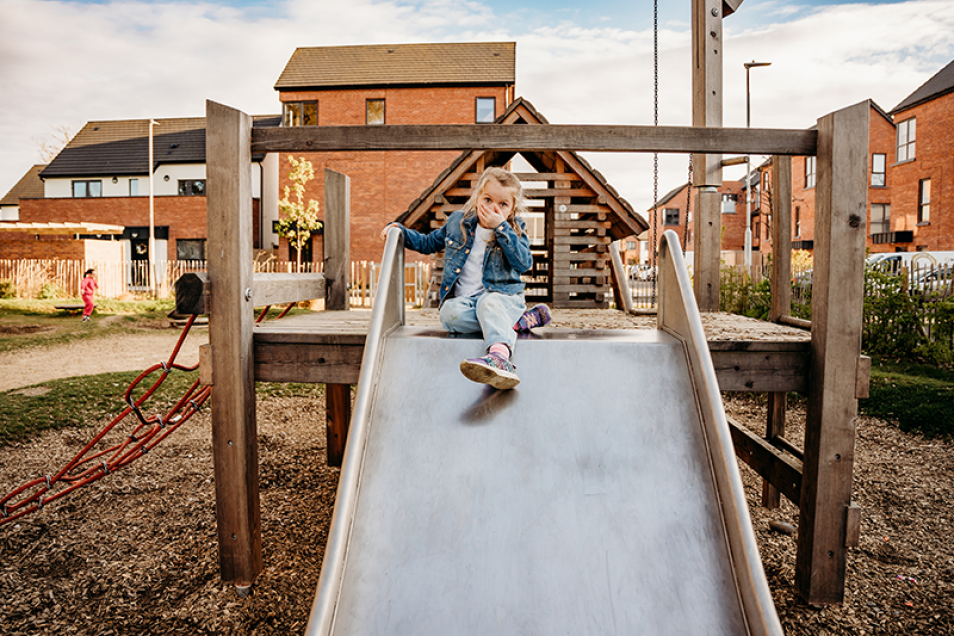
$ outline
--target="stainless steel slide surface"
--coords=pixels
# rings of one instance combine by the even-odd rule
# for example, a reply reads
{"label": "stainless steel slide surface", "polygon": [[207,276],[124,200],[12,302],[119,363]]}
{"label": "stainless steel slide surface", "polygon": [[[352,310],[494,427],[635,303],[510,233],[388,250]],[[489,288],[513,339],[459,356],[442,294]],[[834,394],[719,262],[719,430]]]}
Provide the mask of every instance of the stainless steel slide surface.
{"label": "stainless steel slide surface", "polygon": [[335,563],[330,625],[333,634],[487,635],[572,634],[732,635],[750,633],[741,598],[738,561],[733,558],[684,343],[660,330],[585,332],[543,329],[539,337],[518,341],[514,360],[522,383],[513,391],[497,391],[467,381],[458,371],[459,360],[481,354],[480,340],[452,337],[442,331],[399,327],[385,339],[362,452],[352,454],[361,461],[350,518],[334,520],[346,527],[342,563]]}

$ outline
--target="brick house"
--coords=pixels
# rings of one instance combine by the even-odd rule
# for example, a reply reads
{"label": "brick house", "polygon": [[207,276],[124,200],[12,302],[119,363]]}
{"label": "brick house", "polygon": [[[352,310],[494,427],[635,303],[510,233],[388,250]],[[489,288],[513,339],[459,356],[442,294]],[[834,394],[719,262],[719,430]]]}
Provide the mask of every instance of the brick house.
{"label": "brick house", "polygon": [[30,168],[0,201],[0,221],[19,221],[19,199],[36,198],[42,198],[44,194],[44,187],[40,174],[47,164],[39,164]]}
{"label": "brick house", "polygon": [[[18,221],[26,223],[65,223],[122,225],[125,229],[116,239],[120,241],[122,259],[129,261],[149,261],[149,120],[90,121],[46,167],[32,169],[41,181],[42,188],[16,192]],[[153,132],[153,190],[156,261],[205,259],[206,223],[205,184],[205,118],[158,119]],[[83,234],[56,235],[4,232],[0,234],[0,258],[54,258],[66,247],[52,245],[49,241],[110,239],[114,237]],[[268,170],[262,168],[267,159],[264,155],[253,157],[253,205],[257,248],[261,245],[260,216],[263,193],[275,200],[277,185],[266,180]],[[279,116],[255,117],[255,126],[278,125]],[[86,253],[87,249],[74,249],[69,253]]]}
{"label": "brick house", "polygon": [[[493,123],[515,99],[515,42],[344,46],[297,48],[275,84],[283,107],[283,126],[437,124]],[[315,199],[324,207],[323,175],[326,167],[351,177],[351,255],[354,260],[379,260],[383,246],[379,234],[384,225],[399,215],[459,154],[453,151],[377,151],[369,152],[316,152],[301,155],[313,163],[316,179],[307,186],[306,199]],[[279,260],[295,260],[286,241],[271,233],[268,240],[279,249]],[[321,236],[314,236],[311,249],[302,251],[306,260],[321,260]],[[283,153],[279,161],[280,192],[287,185],[288,159]],[[272,219],[266,215],[266,231],[270,231]],[[420,258],[410,253],[408,259]]]}
{"label": "brick house", "polygon": [[[867,246],[870,252],[945,251],[954,250],[954,93],[954,62],[951,62],[889,112],[869,99],[868,222]],[[816,173],[816,157],[792,157],[792,248],[813,250]],[[771,254],[771,162],[755,168],[749,178],[753,188],[753,254]],[[742,178],[737,187],[725,182],[723,195],[738,194],[738,209],[735,217],[729,217],[723,209],[723,250],[741,250],[744,232],[746,179]],[[674,209],[685,209],[685,188],[685,184],[661,199],[657,222],[664,228],[667,218],[676,219]]]}
{"label": "brick house", "polygon": [[877,251],[925,251],[954,250],[954,60],[890,111],[896,128],[893,162],[888,165],[887,187],[890,192],[891,212],[889,227],[880,235],[875,235]]}
{"label": "brick house", "polygon": [[[896,154],[896,127],[892,117],[871,100],[867,100],[870,108],[869,123],[868,204],[868,232],[867,245],[871,252],[893,251],[911,240],[912,233],[898,233],[890,230],[899,228],[897,223],[891,223],[892,212],[892,172]],[[816,173],[815,157],[792,157],[792,245],[793,249],[813,250]]]}
{"label": "brick house", "polygon": [[[687,259],[692,262],[693,251],[695,192],[689,197],[689,184],[685,183],[665,194],[645,212],[651,229],[639,236],[641,241],[652,242],[652,227],[655,208],[656,241],[660,241],[664,231],[673,229],[685,244]],[[736,181],[724,181],[719,190],[722,198],[721,215],[722,227],[721,248],[723,261],[730,264],[741,263],[744,241],[746,214],[745,179]],[[761,181],[762,166],[753,171],[753,185],[759,190],[754,193],[752,205],[753,217],[753,253],[757,253],[761,243],[758,238],[762,224],[759,219],[766,197],[758,186]],[[651,262],[651,256],[645,251],[639,255],[631,255],[627,249],[627,258],[633,258],[641,262]]]}

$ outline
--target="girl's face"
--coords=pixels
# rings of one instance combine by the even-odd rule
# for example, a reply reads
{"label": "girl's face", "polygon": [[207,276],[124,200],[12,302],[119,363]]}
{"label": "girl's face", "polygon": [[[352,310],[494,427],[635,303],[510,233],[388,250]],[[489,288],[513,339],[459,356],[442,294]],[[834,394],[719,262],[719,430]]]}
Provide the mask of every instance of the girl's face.
{"label": "girl's face", "polygon": [[478,203],[490,209],[494,209],[507,220],[513,216],[515,203],[512,189],[504,186],[494,179],[489,179],[485,184],[483,189],[478,199]]}

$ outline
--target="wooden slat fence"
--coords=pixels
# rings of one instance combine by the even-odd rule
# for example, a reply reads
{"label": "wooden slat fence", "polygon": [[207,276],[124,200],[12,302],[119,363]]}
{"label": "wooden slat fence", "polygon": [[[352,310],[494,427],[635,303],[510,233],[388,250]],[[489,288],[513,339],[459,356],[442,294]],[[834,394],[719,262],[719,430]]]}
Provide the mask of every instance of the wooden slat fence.
{"label": "wooden slat fence", "polygon": [[[126,295],[147,296],[151,294],[149,263],[144,261],[102,261],[39,259],[19,259],[15,260],[0,260],[0,280],[12,281],[18,298],[38,298],[45,292],[52,297],[74,298],[80,296],[80,285],[84,272],[90,268],[95,268],[99,286],[97,297],[120,298]],[[351,306],[356,307],[371,307],[381,266],[371,261],[352,261],[352,273]],[[175,281],[185,273],[206,271],[206,261],[164,261],[156,264],[157,297],[173,298]],[[422,306],[427,290],[430,273],[429,262],[406,263],[406,297],[408,304]],[[299,271],[296,261],[256,261],[253,268],[255,272],[288,273]],[[300,271],[307,273],[321,272],[321,263],[306,262],[301,264]]]}

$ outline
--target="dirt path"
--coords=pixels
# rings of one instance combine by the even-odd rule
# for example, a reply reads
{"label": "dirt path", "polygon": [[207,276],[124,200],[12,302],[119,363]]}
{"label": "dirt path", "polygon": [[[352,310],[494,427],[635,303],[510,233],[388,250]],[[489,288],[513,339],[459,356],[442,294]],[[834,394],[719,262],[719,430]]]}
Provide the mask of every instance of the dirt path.
{"label": "dirt path", "polygon": [[[7,391],[61,378],[91,375],[110,372],[142,370],[156,363],[167,361],[181,332],[176,329],[150,330],[137,334],[119,335],[80,341],[54,347],[39,347],[0,354],[0,391]],[[201,330],[188,336],[176,361],[186,365],[194,365],[198,360],[198,347],[208,340],[207,330]]]}

